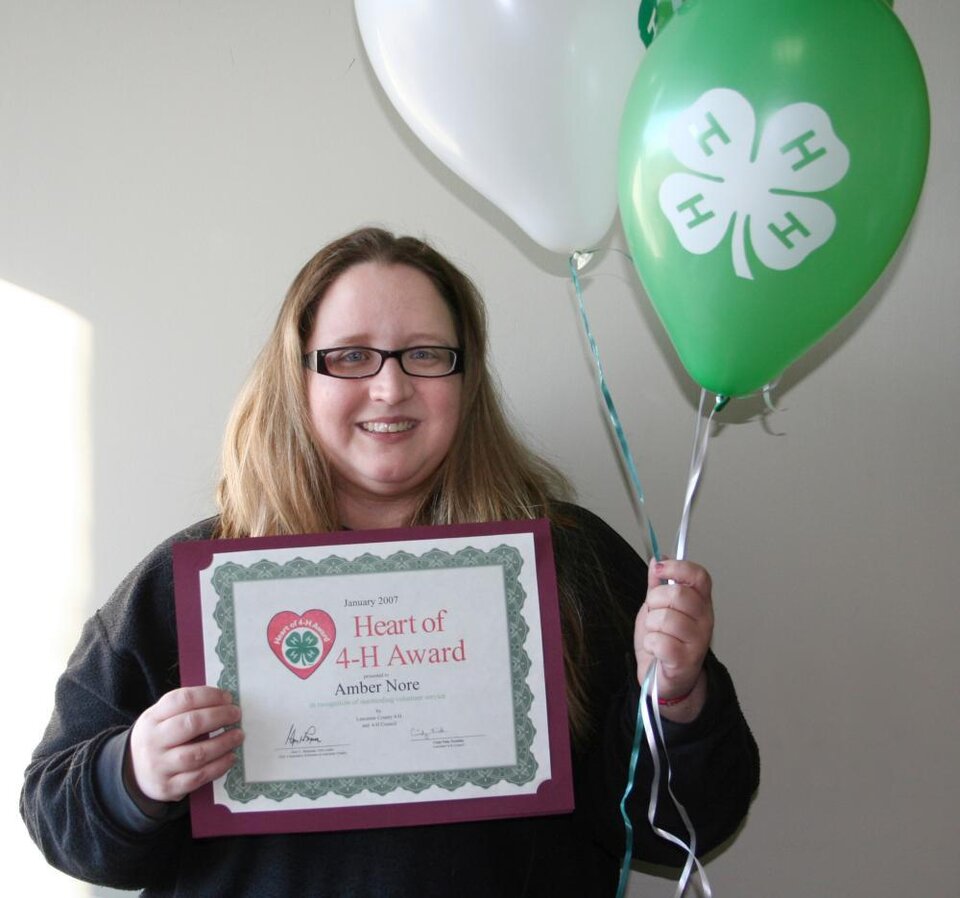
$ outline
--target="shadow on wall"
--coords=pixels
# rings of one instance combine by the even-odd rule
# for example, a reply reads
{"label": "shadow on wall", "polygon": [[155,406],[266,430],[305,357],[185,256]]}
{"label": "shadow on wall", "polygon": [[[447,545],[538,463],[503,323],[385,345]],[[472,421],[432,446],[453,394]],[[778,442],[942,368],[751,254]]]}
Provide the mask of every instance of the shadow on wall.
{"label": "shadow on wall", "polygon": [[6,758],[13,760],[9,776],[3,778],[0,800],[0,841],[9,848],[7,877],[34,895],[89,896],[91,887],[50,869],[29,838],[18,812],[22,773],[52,711],[55,682],[74,643],[90,599],[92,579],[91,385],[93,332],[90,324],[70,309],[0,279],[0,381],[3,385],[2,434],[0,441],[0,492],[5,512],[0,518],[0,544],[5,548],[3,583],[8,626],[4,652],[0,653],[0,679],[5,685],[5,717],[18,723],[6,733]]}

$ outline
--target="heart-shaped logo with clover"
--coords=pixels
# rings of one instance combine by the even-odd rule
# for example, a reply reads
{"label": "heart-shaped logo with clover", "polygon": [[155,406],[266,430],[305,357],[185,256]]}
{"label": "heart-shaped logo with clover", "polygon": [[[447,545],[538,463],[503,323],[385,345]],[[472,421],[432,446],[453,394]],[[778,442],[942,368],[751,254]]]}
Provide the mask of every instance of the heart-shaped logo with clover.
{"label": "heart-shaped logo with clover", "polygon": [[279,612],[272,617],[267,626],[267,639],[271,649],[284,666],[302,679],[306,679],[313,674],[329,654],[336,640],[336,625],[328,613],[319,609],[311,609],[299,614],[289,611]]}

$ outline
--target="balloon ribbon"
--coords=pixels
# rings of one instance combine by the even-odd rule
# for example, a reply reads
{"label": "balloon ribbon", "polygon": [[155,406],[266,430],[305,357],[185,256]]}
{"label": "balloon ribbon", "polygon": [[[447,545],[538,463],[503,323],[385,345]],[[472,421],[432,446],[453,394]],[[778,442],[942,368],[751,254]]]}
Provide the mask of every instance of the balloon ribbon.
{"label": "balloon ribbon", "polygon": [[[696,834],[688,814],[672,790],[672,774],[659,710],[658,677],[659,662],[655,660],[649,666],[642,684],[626,786],[620,802],[620,809],[625,828],[625,847],[616,898],[624,898],[629,878],[633,849],[633,824],[626,804],[632,792],[644,734],[653,761],[653,775],[648,811],[648,822],[655,833],[686,851],[687,859],[677,884],[675,898],[683,898],[695,868],[700,877],[702,898],[712,898],[712,892],[705,871],[696,856]],[[637,502],[638,511],[649,542],[650,556],[658,562],[661,558],[658,541],[652,524],[646,512],[644,490],[614,400],[606,382],[599,350],[587,315],[578,271],[590,261],[593,253],[575,253],[570,256],[569,267],[577,298],[582,325],[595,362],[600,392]],[[712,419],[729,402],[729,397],[718,396],[708,417],[703,416],[707,393],[704,389],[701,394],[684,506],[677,538],[677,560],[684,558],[690,514],[704,464]],[[689,844],[656,825],[661,776],[661,750],[665,762],[667,791],[687,831]]]}
{"label": "balloon ribbon", "polygon": [[[626,844],[616,898],[624,898],[629,877],[632,854],[633,830],[626,804],[633,787],[642,740],[645,733],[653,767],[653,773],[648,811],[648,822],[655,833],[686,851],[687,858],[676,887],[675,898],[683,898],[695,868],[700,878],[700,893],[703,898],[712,898],[712,890],[704,869],[696,856],[696,834],[686,810],[676,797],[671,787],[672,773],[659,708],[658,680],[659,662],[655,659],[650,665],[643,680],[637,713],[637,718],[626,787],[620,803],[620,808],[626,831]],[[684,559],[691,510],[704,466],[713,416],[726,406],[730,398],[718,395],[708,416],[704,416],[708,393],[702,389],[699,404],[683,510],[677,536],[676,560]],[[666,769],[667,791],[686,829],[689,841],[685,842],[657,825],[656,818],[661,778],[661,746]],[[659,735],[659,744],[654,734]]]}
{"label": "balloon ribbon", "polygon": [[646,512],[644,491],[637,470],[615,403],[606,382],[599,350],[590,325],[585,306],[582,288],[578,272],[590,259],[593,254],[573,253],[569,260],[569,267],[577,298],[582,325],[595,362],[600,392],[604,402],[608,417],[616,438],[621,456],[627,469],[641,521],[641,525],[646,531],[650,556],[659,561],[661,557],[657,536]]}
{"label": "balloon ribbon", "polygon": [[[672,776],[659,709],[658,678],[659,662],[654,660],[650,665],[643,681],[638,708],[639,721],[635,741],[635,751],[637,751],[641,731],[645,733],[653,764],[653,773],[648,811],[648,821],[655,834],[674,844],[687,853],[687,858],[676,887],[675,898],[683,898],[695,868],[700,878],[700,893],[703,898],[712,898],[712,891],[704,869],[696,855],[697,842],[695,830],[686,810],[676,797],[672,788]],[[658,746],[657,735],[666,764],[666,789],[686,829],[689,842],[684,841],[656,824],[656,815],[661,778],[660,750]]]}

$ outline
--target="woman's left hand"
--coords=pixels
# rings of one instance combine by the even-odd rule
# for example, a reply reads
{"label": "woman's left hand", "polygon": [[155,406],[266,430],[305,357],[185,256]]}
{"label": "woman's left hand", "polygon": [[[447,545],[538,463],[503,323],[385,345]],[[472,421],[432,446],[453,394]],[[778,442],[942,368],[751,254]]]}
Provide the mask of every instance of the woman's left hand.
{"label": "woman's left hand", "polygon": [[638,679],[642,682],[652,660],[659,659],[658,690],[661,700],[666,701],[687,696],[682,702],[661,705],[661,715],[676,722],[688,722],[698,715],[706,700],[706,676],[702,668],[711,642],[714,624],[711,577],[704,568],[691,562],[666,560],[651,565],[648,580],[648,593],[636,619],[634,640],[638,666]]}

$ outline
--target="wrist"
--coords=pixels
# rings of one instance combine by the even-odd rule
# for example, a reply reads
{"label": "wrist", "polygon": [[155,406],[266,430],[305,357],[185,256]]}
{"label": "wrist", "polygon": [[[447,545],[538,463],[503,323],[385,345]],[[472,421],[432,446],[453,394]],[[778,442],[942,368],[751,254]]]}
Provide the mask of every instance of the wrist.
{"label": "wrist", "polygon": [[708,680],[705,669],[701,670],[692,688],[674,695],[668,695],[664,697],[658,697],[658,706],[662,717],[675,723],[689,723],[697,718],[706,703],[708,690]]}

